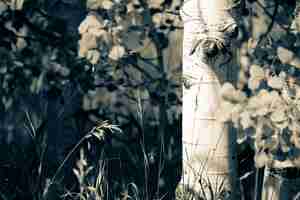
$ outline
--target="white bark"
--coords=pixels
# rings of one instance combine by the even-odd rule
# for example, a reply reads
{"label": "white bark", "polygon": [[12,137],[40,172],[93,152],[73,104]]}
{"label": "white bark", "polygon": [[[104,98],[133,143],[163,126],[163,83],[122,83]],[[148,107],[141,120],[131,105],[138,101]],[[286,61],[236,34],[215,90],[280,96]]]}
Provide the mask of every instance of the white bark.
{"label": "white bark", "polygon": [[[213,188],[218,188],[224,179],[224,185],[223,189],[234,190],[233,184],[236,176],[235,137],[233,132],[229,132],[229,127],[222,123],[216,120],[216,112],[219,107],[221,99],[220,94],[220,88],[222,83],[227,80],[232,81],[230,75],[234,74],[234,65],[230,64],[222,65],[227,60],[226,55],[219,56],[213,61],[208,61],[201,45],[201,39],[217,38],[223,44],[231,42],[221,30],[229,26],[235,26],[235,20],[229,13],[233,6],[233,1],[225,0],[186,0],[181,11],[181,15],[184,25],[183,54],[183,76],[185,83],[183,89],[183,120],[182,124],[183,136],[183,174],[182,183],[197,192],[203,191],[201,185],[205,187],[206,184],[211,185],[215,193],[219,192]],[[208,189],[204,189],[207,196]],[[198,183],[200,178],[203,184]],[[208,199],[212,199],[211,195]]]}

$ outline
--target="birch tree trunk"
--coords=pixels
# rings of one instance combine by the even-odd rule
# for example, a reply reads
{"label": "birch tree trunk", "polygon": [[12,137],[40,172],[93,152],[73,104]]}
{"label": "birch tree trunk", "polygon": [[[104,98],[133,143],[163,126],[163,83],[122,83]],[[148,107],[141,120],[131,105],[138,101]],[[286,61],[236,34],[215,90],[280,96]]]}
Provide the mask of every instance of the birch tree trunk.
{"label": "birch tree trunk", "polygon": [[226,190],[231,192],[230,199],[235,199],[236,171],[235,133],[231,131],[229,126],[217,121],[216,113],[221,103],[220,91],[222,83],[226,81],[235,82],[237,69],[234,63],[234,53],[232,44],[237,34],[237,24],[236,19],[240,5],[240,1],[228,0],[186,0],[181,10],[181,15],[184,25],[183,54],[183,77],[184,81],[183,92],[183,119],[182,123],[183,137],[183,175],[182,184],[207,199],[217,199],[221,192]]}

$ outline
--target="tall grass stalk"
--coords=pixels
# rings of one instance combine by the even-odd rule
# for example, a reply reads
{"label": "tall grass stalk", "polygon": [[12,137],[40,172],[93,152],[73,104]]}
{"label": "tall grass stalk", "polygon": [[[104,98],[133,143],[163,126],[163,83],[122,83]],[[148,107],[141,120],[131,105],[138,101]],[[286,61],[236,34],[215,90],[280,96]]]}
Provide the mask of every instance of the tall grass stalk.
{"label": "tall grass stalk", "polygon": [[[89,138],[93,136],[94,136],[100,140],[102,140],[104,137],[105,131],[108,130],[111,132],[117,131],[122,132],[116,125],[112,125],[110,124],[106,121],[100,123],[85,135],[80,140],[69,152],[60,165],[56,171],[54,175],[51,179],[49,184],[49,188],[53,185],[58,177],[59,174],[67,162],[73,154],[84,141]],[[98,176],[97,179],[97,183],[98,187],[102,179],[98,179],[98,178],[102,178]]]}
{"label": "tall grass stalk", "polygon": [[43,186],[44,182],[47,178],[43,177],[44,173],[44,165],[45,153],[47,149],[47,135],[44,129],[47,123],[47,121],[42,121],[41,125],[39,127],[35,127],[29,112],[27,111],[29,110],[25,110],[25,119],[27,120],[27,124],[25,121],[24,125],[27,131],[24,131],[29,134],[33,143],[34,151],[36,155],[38,160],[37,171],[37,176],[34,176],[35,180],[33,183],[32,193],[34,194],[36,199],[41,199],[43,195],[43,190],[44,190]]}
{"label": "tall grass stalk", "polygon": [[141,95],[140,92],[140,90],[137,90],[137,110],[139,121],[141,128],[142,134],[141,132],[142,137],[141,144],[141,148],[143,155],[144,167],[145,185],[145,191],[146,199],[149,199],[148,177],[149,171],[149,162],[146,149],[145,142],[145,137],[144,122],[143,118],[144,114]]}
{"label": "tall grass stalk", "polygon": [[71,150],[67,155],[56,171],[50,182],[49,186],[51,186],[56,180],[59,174],[66,163],[70,158],[72,155],[78,148],[82,143],[82,142],[86,140],[90,135],[89,134],[87,135],[80,139],[80,140]]}
{"label": "tall grass stalk", "polygon": [[[104,159],[100,159],[99,162],[99,168],[97,177],[96,182],[95,189],[96,187],[96,200],[101,200],[105,195],[105,193],[108,194],[108,183],[105,179],[106,175],[105,177],[106,160]],[[100,157],[104,158],[104,153],[103,150]],[[106,191],[103,190],[107,189],[106,190]]]}

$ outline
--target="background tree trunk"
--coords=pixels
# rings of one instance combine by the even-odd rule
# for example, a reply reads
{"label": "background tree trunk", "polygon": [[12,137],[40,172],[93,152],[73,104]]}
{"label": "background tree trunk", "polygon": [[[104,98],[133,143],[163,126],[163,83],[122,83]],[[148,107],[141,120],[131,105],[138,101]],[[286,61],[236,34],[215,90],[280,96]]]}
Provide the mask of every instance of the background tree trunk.
{"label": "background tree trunk", "polygon": [[[229,11],[234,11],[239,5],[233,1],[219,0],[190,0],[185,2],[181,10],[181,14],[184,24],[183,55],[183,76],[184,80],[183,95],[183,176],[182,180],[183,184],[194,191],[199,192],[203,197],[205,194],[207,199],[217,198],[221,193],[222,189],[231,191],[233,200],[235,195],[237,171],[236,166],[235,134],[230,127],[217,120],[216,112],[220,106],[221,100],[220,91],[222,83],[226,81],[235,82],[237,69],[232,56],[223,55],[222,50],[218,45],[219,42],[227,46],[232,42],[231,39],[226,37],[226,31],[230,32],[231,28],[236,26],[236,22],[233,15],[229,14]],[[212,186],[212,191],[208,188]]]}
{"label": "background tree trunk", "polygon": [[283,200],[288,199],[295,200],[299,199],[300,195],[299,191],[300,185],[300,179],[295,177],[299,176],[299,171],[296,173],[298,169],[293,167],[285,168],[282,169],[273,167],[274,168],[266,168],[263,186],[262,195],[262,200]]}

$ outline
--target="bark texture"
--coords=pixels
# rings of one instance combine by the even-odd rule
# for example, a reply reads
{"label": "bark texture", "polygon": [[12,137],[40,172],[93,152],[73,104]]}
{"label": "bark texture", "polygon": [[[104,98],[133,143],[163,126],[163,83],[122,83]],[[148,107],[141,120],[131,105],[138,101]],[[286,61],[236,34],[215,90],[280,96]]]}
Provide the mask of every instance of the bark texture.
{"label": "bark texture", "polygon": [[[216,0],[186,0],[181,10],[181,15],[184,25],[183,54],[183,76],[184,80],[183,93],[183,171],[182,183],[189,188],[203,195],[205,194],[207,199],[213,199],[220,195],[222,190],[230,190],[232,195],[230,199],[234,199],[235,193],[236,176],[235,135],[229,126],[218,121],[216,114],[221,102],[220,91],[222,83],[226,81],[235,82],[237,69],[234,63],[234,55],[232,43],[236,32],[237,24],[235,18],[238,14],[237,11],[240,5],[240,1]],[[213,188],[211,193],[209,186]]]}

